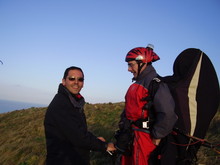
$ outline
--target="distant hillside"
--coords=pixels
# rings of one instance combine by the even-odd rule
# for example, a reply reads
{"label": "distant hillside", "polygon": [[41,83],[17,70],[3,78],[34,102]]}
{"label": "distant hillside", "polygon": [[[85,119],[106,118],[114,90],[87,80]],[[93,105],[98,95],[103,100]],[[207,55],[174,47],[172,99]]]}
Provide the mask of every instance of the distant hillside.
{"label": "distant hillside", "polygon": [[[45,157],[46,153],[45,144],[45,140],[43,124],[44,117],[46,108],[29,108],[31,109],[19,110],[10,112],[2,114],[0,114],[0,130],[1,134],[0,139],[0,153],[1,157],[0,162],[1,165],[44,165]],[[107,104],[86,104],[85,109],[89,129],[96,135],[105,137],[108,141],[110,140],[114,141],[114,133],[117,128],[119,117],[121,112],[124,107],[124,103],[109,103]],[[202,164],[210,164],[208,165],[220,164],[220,155],[219,155],[211,149],[201,147],[201,148],[198,154],[199,158],[199,162]],[[220,142],[220,113],[218,113],[213,120],[206,139],[207,139],[211,142]],[[91,164],[96,165],[111,164],[111,157],[107,154],[95,153],[91,153]]]}

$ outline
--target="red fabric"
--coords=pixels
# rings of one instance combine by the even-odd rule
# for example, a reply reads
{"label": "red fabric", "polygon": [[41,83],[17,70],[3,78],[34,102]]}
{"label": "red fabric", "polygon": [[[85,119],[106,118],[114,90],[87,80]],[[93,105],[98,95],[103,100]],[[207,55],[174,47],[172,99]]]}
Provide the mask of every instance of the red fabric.
{"label": "red fabric", "polygon": [[122,156],[122,160],[121,165],[148,165],[148,161],[150,154],[156,147],[152,142],[152,140],[149,134],[147,133],[142,132],[138,131],[133,131],[135,132],[135,136],[133,145],[133,149],[132,156]]}
{"label": "red fabric", "polygon": [[[148,165],[148,161],[150,153],[157,147],[152,143],[152,138],[151,140],[150,134],[144,132],[138,131],[134,131],[135,137],[134,135],[133,149],[132,156],[122,156],[122,159],[121,164],[124,165]],[[148,90],[142,86],[135,83],[130,86],[130,87],[125,97],[126,103],[125,107],[125,111],[127,118],[134,121],[140,118],[145,118],[149,115],[148,114],[146,110],[142,111],[142,107],[146,104],[146,101],[141,101],[144,97],[148,96]]]}
{"label": "red fabric", "polygon": [[142,111],[142,107],[148,102],[144,101],[141,101],[143,98],[148,96],[148,90],[142,86],[138,84],[135,83],[131,85],[128,90],[125,97],[126,102],[125,106],[125,110],[126,116],[129,120],[133,120],[136,121],[138,119],[142,118],[146,118],[148,115],[146,110],[144,111]]}

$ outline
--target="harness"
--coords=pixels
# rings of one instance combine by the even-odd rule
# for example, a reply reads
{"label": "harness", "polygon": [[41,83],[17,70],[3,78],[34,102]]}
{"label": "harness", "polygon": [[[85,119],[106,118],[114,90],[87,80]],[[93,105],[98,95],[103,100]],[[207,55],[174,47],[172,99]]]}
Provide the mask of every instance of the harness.
{"label": "harness", "polygon": [[153,104],[154,97],[161,82],[161,80],[157,77],[155,78],[153,78],[149,85],[148,89],[149,95],[146,97],[142,98],[142,101],[147,101],[147,102],[142,109],[142,111],[149,111],[149,116],[146,118],[145,119],[141,118],[135,121],[132,121],[132,125],[133,123],[137,128],[132,127],[133,130],[140,131],[147,133],[150,133],[151,128],[155,120],[155,114]]}

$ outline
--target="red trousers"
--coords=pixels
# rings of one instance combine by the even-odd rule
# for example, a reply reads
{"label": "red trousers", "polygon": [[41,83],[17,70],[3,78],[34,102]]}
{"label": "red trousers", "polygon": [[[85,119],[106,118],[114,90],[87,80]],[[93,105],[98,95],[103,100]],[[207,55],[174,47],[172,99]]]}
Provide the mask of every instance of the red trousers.
{"label": "red trousers", "polygon": [[148,163],[149,157],[151,153],[156,147],[152,142],[152,140],[149,134],[144,132],[134,130],[134,135],[135,133],[133,145],[132,156],[122,156],[121,165],[148,165]]}

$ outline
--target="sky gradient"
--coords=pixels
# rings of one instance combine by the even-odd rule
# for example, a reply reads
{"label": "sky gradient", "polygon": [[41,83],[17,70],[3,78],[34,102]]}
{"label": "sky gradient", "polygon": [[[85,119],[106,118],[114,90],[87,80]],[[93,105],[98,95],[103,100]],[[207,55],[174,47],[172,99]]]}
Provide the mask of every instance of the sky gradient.
{"label": "sky gradient", "polygon": [[56,93],[65,69],[70,66],[77,66],[83,69],[85,76],[85,83],[81,93],[85,98],[86,102],[93,103],[103,103],[124,101],[124,96],[128,88],[132,82],[132,74],[127,71],[127,65],[124,61],[126,53],[131,49],[135,47],[144,47],[149,43],[153,44],[155,48],[155,52],[162,58],[153,65],[161,76],[172,75],[173,62],[179,53],[188,48],[198,48],[205,52],[211,60],[215,68],[219,79],[220,69],[219,63],[220,59],[220,4],[219,0],[202,0],[168,1],[160,0],[156,1],[150,0],[82,0],[78,1],[72,0],[0,0],[0,60],[4,63],[0,65],[0,99],[35,103],[48,105]]}

